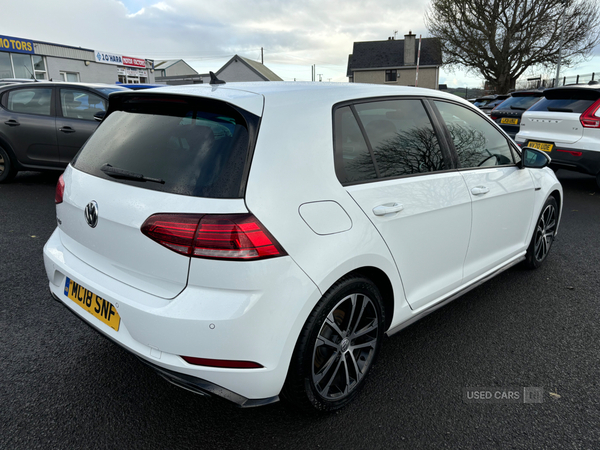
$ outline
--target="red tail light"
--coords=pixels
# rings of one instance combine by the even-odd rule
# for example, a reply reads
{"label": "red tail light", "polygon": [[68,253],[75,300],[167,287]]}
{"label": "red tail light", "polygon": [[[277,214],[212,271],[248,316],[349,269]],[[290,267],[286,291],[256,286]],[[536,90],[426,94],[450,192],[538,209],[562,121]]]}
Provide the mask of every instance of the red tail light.
{"label": "red tail light", "polygon": [[59,178],[56,186],[55,195],[55,204],[59,204],[63,202],[63,200],[65,185],[64,179],[62,173]]}
{"label": "red tail light", "polygon": [[580,121],[583,127],[588,128],[600,128],[600,118],[596,114],[600,108],[600,100],[595,101],[587,110],[582,113],[580,117]]}
{"label": "red tail light", "polygon": [[265,367],[255,362],[249,361],[221,360],[201,358],[182,356],[183,359],[190,364],[197,365],[207,366],[211,367],[232,368],[260,368]]}
{"label": "red tail light", "polygon": [[490,118],[495,121],[500,117],[496,116],[490,115]]}
{"label": "red tail light", "polygon": [[155,214],[148,218],[141,227],[142,233],[162,245],[182,255],[203,258],[235,260],[254,260],[286,255],[284,250],[260,222],[251,214],[211,215],[179,214]]}

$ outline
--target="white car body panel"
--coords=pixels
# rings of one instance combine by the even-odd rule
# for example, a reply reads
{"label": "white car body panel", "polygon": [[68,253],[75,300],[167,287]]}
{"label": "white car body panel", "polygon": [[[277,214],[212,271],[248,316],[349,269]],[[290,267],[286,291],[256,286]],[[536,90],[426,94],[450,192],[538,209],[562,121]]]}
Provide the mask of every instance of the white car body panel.
{"label": "white car body panel", "polygon": [[579,114],[560,112],[536,111],[527,111],[522,115],[521,122],[521,127],[519,132],[515,138],[516,141],[537,140],[554,142],[557,144],[574,144],[582,138],[584,134],[584,129],[579,120]]}
{"label": "white car body panel", "polygon": [[[525,251],[529,243],[528,236],[533,214],[534,198],[535,194],[533,182],[528,170],[523,170],[513,166],[488,168],[461,171],[472,199],[472,226],[468,252],[464,261],[464,278],[468,281],[493,268],[501,261],[506,260],[519,253]],[[489,190],[489,192],[477,195],[473,193],[482,187]]]}
{"label": "white car body panel", "polygon": [[[412,308],[418,308],[435,300],[462,284],[463,272],[463,264],[467,251],[471,229],[471,201],[463,179],[459,172],[433,174],[426,177],[419,176],[369,183],[347,187],[348,191],[379,231],[390,249],[392,255],[396,255],[395,261],[404,285],[406,297]],[[401,204],[404,208],[400,212],[379,216],[374,214],[373,209],[378,206],[395,203]]]}

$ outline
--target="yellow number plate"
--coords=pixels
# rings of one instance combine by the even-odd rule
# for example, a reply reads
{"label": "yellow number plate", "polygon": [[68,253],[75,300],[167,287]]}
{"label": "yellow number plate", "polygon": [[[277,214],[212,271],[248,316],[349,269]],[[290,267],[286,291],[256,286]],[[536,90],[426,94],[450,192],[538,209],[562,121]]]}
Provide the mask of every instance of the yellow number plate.
{"label": "yellow number plate", "polygon": [[120,321],[120,317],[114,306],[109,302],[86,289],[67,277],[66,280],[64,290],[65,295],[85,310],[101,321],[117,331],[119,330]]}
{"label": "yellow number plate", "polygon": [[551,152],[553,145],[554,144],[546,143],[535,142],[529,141],[526,146],[547,152]]}
{"label": "yellow number plate", "polygon": [[519,119],[517,118],[502,118],[501,120],[501,124],[507,124],[516,125],[519,123]]}

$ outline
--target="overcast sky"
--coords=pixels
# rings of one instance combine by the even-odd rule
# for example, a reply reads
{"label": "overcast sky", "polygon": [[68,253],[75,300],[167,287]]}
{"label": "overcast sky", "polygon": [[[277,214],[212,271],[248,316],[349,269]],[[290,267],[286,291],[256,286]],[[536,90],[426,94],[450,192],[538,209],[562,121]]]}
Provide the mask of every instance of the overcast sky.
{"label": "overcast sky", "polygon": [[[183,59],[201,73],[217,70],[235,54],[260,61],[260,48],[264,47],[264,64],[285,80],[311,80],[311,64],[316,64],[316,73],[322,75],[323,81],[346,81],[347,60],[355,41],[384,40],[396,32],[399,40],[410,31],[418,35],[429,36],[422,17],[430,0],[343,0],[245,0],[166,0],[157,2],[150,0],[3,0],[0,16],[0,34],[86,48],[148,59]],[[453,86],[479,87],[482,81],[476,74],[468,74],[463,71],[449,72],[442,70],[440,82]],[[600,72],[600,48],[596,48],[596,55],[591,62],[563,71],[561,75]]]}

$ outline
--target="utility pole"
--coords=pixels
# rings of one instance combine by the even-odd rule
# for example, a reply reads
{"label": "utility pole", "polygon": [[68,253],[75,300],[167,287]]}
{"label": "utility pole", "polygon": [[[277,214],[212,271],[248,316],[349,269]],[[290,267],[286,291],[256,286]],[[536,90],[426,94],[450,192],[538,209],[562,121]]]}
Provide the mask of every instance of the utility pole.
{"label": "utility pole", "polygon": [[563,13],[561,17],[560,33],[559,44],[558,59],[556,77],[554,87],[558,87],[559,83],[560,72],[561,64],[561,57],[563,42],[563,36],[564,20],[566,12],[567,4],[567,0],[560,0],[564,4]]}
{"label": "utility pole", "polygon": [[263,47],[262,46],[261,49],[261,64],[264,64]]}
{"label": "utility pole", "polygon": [[421,36],[423,35],[420,35],[419,40],[418,53],[417,57],[416,74],[415,87],[418,87],[418,76],[420,59],[421,45]]}

